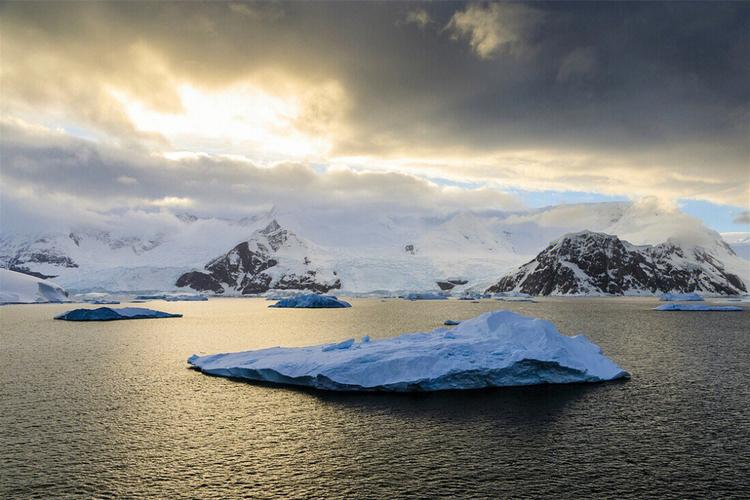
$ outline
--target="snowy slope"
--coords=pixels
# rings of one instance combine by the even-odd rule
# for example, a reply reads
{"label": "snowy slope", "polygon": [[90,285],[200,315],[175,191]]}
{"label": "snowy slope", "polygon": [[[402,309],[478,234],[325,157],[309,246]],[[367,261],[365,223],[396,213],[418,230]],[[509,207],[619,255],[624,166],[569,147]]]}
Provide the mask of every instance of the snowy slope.
{"label": "snowy slope", "polygon": [[4,269],[0,269],[0,304],[5,303],[29,303],[52,302],[63,302],[68,300],[68,293],[60,286],[48,280],[44,280],[24,274]]}

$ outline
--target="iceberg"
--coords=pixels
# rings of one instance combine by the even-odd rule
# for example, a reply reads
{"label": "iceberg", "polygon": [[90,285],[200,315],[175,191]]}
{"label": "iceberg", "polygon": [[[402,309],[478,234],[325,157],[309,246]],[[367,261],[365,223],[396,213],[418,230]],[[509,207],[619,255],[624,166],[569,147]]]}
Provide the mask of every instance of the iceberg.
{"label": "iceberg", "polygon": [[89,292],[91,293],[79,294],[74,297],[76,301],[80,301],[92,304],[96,304],[100,305],[107,304],[119,304],[120,302],[109,295],[109,294],[101,292]]}
{"label": "iceberg", "polygon": [[661,301],[704,301],[703,297],[698,294],[694,292],[686,293],[673,293],[669,292],[663,294],[660,298]]}
{"label": "iceberg", "polygon": [[133,307],[117,308],[101,307],[94,309],[74,309],[61,314],[54,317],[54,319],[72,321],[106,321],[157,318],[178,318],[183,316],[181,314],[168,313],[145,308]]}
{"label": "iceberg", "polygon": [[414,292],[412,293],[408,293],[403,296],[404,299],[413,301],[418,300],[443,300],[447,299],[447,296],[441,293],[431,292]]}
{"label": "iceberg", "polygon": [[69,301],[67,291],[57,284],[49,280],[45,280],[7,269],[0,269],[0,304],[40,303],[53,302],[65,302]]}
{"label": "iceberg", "polygon": [[350,303],[338,299],[337,297],[329,295],[307,294],[285,298],[267,307],[276,308],[345,308],[352,307]]}
{"label": "iceberg", "polygon": [[411,333],[387,339],[356,342],[352,339],[337,343],[320,346],[291,348],[277,347],[252,351],[199,356],[194,354],[186,361],[194,368],[206,374],[253,381],[337,391],[394,391],[399,392],[489,388],[494,387],[605,381],[629,377],[628,373],[604,355],[599,347],[582,335],[571,337],[560,334],[551,322],[524,316],[508,311],[494,311],[480,315],[449,330],[442,327],[426,333]]}
{"label": "iceberg", "polygon": [[161,293],[157,294],[136,295],[135,300],[143,301],[152,300],[177,301],[207,301],[208,297],[205,295],[197,293]]}
{"label": "iceberg", "polygon": [[665,304],[653,309],[657,311],[743,311],[743,308],[735,306],[724,306],[701,304]]}

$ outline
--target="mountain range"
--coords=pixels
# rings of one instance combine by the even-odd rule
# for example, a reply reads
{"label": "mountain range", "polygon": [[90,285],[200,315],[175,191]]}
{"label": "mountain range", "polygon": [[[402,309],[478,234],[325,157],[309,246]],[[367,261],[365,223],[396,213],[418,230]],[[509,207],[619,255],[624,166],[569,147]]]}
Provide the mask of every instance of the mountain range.
{"label": "mountain range", "polygon": [[[279,208],[233,219],[164,212],[115,217],[102,224],[66,228],[43,234],[1,234],[0,239],[0,266],[44,278],[48,277],[72,291],[162,291],[187,287],[218,294],[235,295],[298,287],[319,291],[337,290],[351,292],[437,290],[452,280],[451,292],[493,289],[502,281],[505,289],[519,272],[528,271],[530,263],[563,235],[587,231],[616,237],[628,256],[637,251],[654,263],[654,272],[663,274],[696,265],[717,280],[719,268],[745,282],[750,282],[750,264],[735,254],[719,234],[686,214],[651,203],[612,202],[564,205],[524,211],[459,212],[436,215],[373,213],[366,217],[318,211],[292,212]],[[620,293],[608,283],[604,287],[587,284],[574,293]],[[626,293],[652,293],[653,282],[637,282]],[[720,293],[730,293],[742,287],[705,286]],[[549,293],[561,293],[568,285],[556,283]],[[581,253],[597,251],[588,244],[582,244]],[[618,245],[615,240],[606,240],[607,245]],[[658,266],[670,262],[671,268]]]}

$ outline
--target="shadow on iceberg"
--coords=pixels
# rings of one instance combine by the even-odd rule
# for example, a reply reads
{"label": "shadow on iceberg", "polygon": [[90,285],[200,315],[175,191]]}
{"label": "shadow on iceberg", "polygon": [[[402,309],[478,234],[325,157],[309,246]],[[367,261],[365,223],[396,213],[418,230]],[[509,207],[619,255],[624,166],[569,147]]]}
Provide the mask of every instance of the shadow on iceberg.
{"label": "shadow on iceberg", "polygon": [[508,311],[493,311],[464,322],[452,329],[439,328],[429,333],[415,333],[371,342],[368,337],[357,343],[352,339],[335,344],[298,348],[274,348],[242,352],[189,357],[188,363],[203,373],[230,378],[335,391],[368,391],[413,392],[476,389],[498,387],[599,382],[629,377],[628,373],[602,354],[598,346],[582,336],[568,337],[560,334],[551,322],[522,316]]}

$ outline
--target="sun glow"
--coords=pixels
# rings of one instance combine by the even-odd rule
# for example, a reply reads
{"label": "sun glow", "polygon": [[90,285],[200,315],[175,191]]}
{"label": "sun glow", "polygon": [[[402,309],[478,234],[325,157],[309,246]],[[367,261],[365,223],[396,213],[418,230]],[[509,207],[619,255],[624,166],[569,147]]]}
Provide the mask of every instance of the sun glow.
{"label": "sun glow", "polygon": [[140,131],[160,134],[176,149],[183,150],[260,156],[265,159],[283,158],[308,159],[320,157],[330,150],[330,141],[323,135],[314,135],[300,129],[299,123],[304,111],[304,104],[295,96],[278,97],[250,85],[237,85],[213,93],[187,85],[177,88],[183,110],[178,113],[165,113],[154,110],[121,92],[113,90],[111,94],[120,102],[134,126]]}

